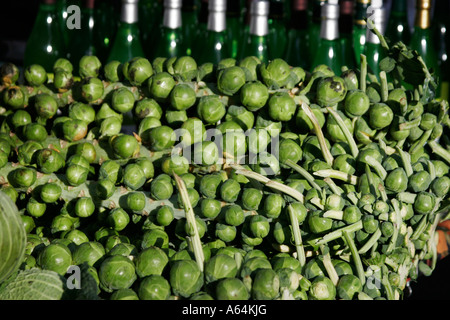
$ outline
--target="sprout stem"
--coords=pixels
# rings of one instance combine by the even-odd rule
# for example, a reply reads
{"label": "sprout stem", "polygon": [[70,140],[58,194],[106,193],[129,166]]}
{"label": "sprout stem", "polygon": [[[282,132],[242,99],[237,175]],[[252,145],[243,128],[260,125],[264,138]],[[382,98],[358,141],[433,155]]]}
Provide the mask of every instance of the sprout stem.
{"label": "sprout stem", "polygon": [[314,245],[319,245],[324,244],[330,241],[332,241],[338,239],[342,237],[344,232],[355,232],[362,229],[363,227],[362,222],[360,219],[359,221],[349,225],[333,231],[325,235],[321,238],[312,241],[313,246]]}
{"label": "sprout stem", "polygon": [[382,102],[386,102],[388,99],[388,93],[389,95],[388,87],[388,83],[386,73],[385,71],[381,71],[379,75],[380,76],[381,90],[381,100]]}
{"label": "sprout stem", "polygon": [[428,144],[431,148],[433,153],[434,153],[439,156],[443,159],[449,164],[450,164],[450,152],[444,148],[435,141],[428,141]]}
{"label": "sprout stem", "polygon": [[178,189],[180,193],[182,199],[183,205],[186,215],[186,221],[190,226],[189,230],[193,230],[193,234],[190,239],[191,239],[194,253],[196,261],[202,273],[204,269],[204,263],[205,259],[201,242],[198,231],[197,224],[194,213],[192,205],[190,202],[188,193],[185,185],[184,180],[174,173],[173,175]]}
{"label": "sprout stem", "polygon": [[360,77],[360,90],[363,90],[361,91],[366,92],[366,86],[367,68],[367,57],[363,54],[361,54],[360,57],[361,64]]}
{"label": "sprout stem", "polygon": [[360,248],[358,252],[359,254],[363,254],[370,250],[374,244],[376,244],[378,240],[381,236],[382,234],[380,229],[377,229],[372,235],[370,239],[365,243],[363,247]]}
{"label": "sprout stem", "polygon": [[309,172],[299,165],[293,162],[292,160],[288,159],[283,163],[296,171],[301,175],[310,183],[312,187],[316,189],[317,191],[322,192],[322,188],[316,183],[314,178]]}
{"label": "sprout stem", "polygon": [[410,154],[414,154],[415,153],[426,144],[431,135],[432,131],[432,129],[431,129],[424,132],[423,133],[418,141],[415,142],[411,147],[409,151]]}
{"label": "sprout stem", "polygon": [[402,219],[398,201],[396,199],[392,199],[391,202],[394,208],[395,216],[395,222],[393,223],[394,229],[393,235],[392,235],[390,240],[391,240],[386,251],[386,254],[389,254],[395,248],[398,236],[402,222]]}
{"label": "sprout stem", "polygon": [[374,158],[370,156],[367,156],[365,159],[372,168],[374,168],[378,175],[382,180],[385,180],[387,175],[387,173],[381,163]]}
{"label": "sprout stem", "polygon": [[295,245],[297,254],[297,258],[299,261],[302,268],[306,263],[306,258],[304,248],[302,242],[301,234],[299,224],[296,213],[295,213],[293,208],[292,206],[288,206],[288,210],[291,223],[294,240]]}
{"label": "sprout stem", "polygon": [[335,286],[336,286],[339,280],[339,277],[336,271],[332,262],[328,247],[324,245],[320,245],[320,249],[322,253],[323,261],[322,259],[325,268],[327,272],[328,276]]}
{"label": "sprout stem", "polygon": [[396,148],[402,160],[403,166],[408,177],[410,177],[414,172],[411,163],[411,159],[410,154],[402,150],[401,147],[397,146]]}
{"label": "sprout stem", "polygon": [[362,285],[364,285],[366,280],[366,276],[365,275],[364,270],[360,256],[358,252],[352,236],[349,231],[343,231],[342,233],[344,238],[348,245],[355,265],[357,273]]}
{"label": "sprout stem", "polygon": [[322,169],[324,170],[319,170],[313,173],[314,175],[325,178],[329,177],[330,178],[341,180],[350,184],[355,185],[358,183],[358,177],[338,170],[330,169]]}
{"label": "sprout stem", "polygon": [[328,111],[332,116],[337,123],[340,128],[345,136],[348,143],[353,156],[355,158],[358,156],[359,150],[353,136],[348,129],[348,128],[339,114],[333,108],[327,107]]}

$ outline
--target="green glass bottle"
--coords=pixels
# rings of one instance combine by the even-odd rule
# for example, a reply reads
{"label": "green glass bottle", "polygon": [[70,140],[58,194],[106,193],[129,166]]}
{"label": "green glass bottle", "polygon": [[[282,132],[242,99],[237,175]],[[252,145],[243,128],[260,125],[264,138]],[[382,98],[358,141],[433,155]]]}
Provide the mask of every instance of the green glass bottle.
{"label": "green glass bottle", "polygon": [[200,9],[199,7],[198,13],[196,29],[194,37],[194,42],[193,47],[197,47],[204,41],[204,37],[207,29],[208,15],[208,0],[201,0],[200,5]]}
{"label": "green glass bottle", "polygon": [[314,57],[317,51],[320,36],[321,22],[321,10],[322,6],[326,3],[326,0],[312,0],[311,11],[311,23],[309,23],[309,29],[308,33],[309,43],[309,49],[310,57]]}
{"label": "green glass bottle", "polygon": [[241,15],[242,1],[234,0],[227,0],[226,23],[227,28],[226,30],[229,43],[230,57],[236,59],[239,51],[239,45],[241,41],[242,30],[241,29],[243,24],[243,20]]}
{"label": "green glass bottle", "polygon": [[353,30],[353,46],[356,63],[357,68],[361,67],[360,66],[360,55],[365,52],[366,40],[366,21],[365,21],[367,10],[370,4],[370,0],[356,0],[354,21]]}
{"label": "green glass bottle", "polygon": [[156,12],[156,6],[157,2],[153,0],[140,0],[138,6],[138,21],[141,39],[141,43],[145,51],[150,46],[152,33],[154,28],[158,28],[159,24],[158,16]]}
{"label": "green glass bottle", "polygon": [[282,58],[285,52],[287,44],[287,31],[285,22],[285,18],[287,11],[285,7],[285,0],[270,0],[269,11],[268,23],[269,27],[269,32],[268,36],[271,49],[269,59]]}
{"label": "green glass bottle", "polygon": [[[431,20],[431,0],[417,0],[416,5],[416,11],[414,27],[410,45],[411,49],[416,50],[420,54],[428,68],[433,72],[439,83],[440,75],[440,71],[438,61],[438,56],[434,42],[434,39],[432,35]],[[439,97],[439,87],[436,93]]]}
{"label": "green glass bottle", "polygon": [[120,23],[107,61],[117,60],[123,63],[130,61],[133,57],[143,57],[145,56],[141,42],[140,37],[138,21],[138,0],[122,0]]}
{"label": "green glass bottle", "polygon": [[269,55],[268,32],[269,1],[265,0],[261,0],[259,1],[252,1],[250,9],[250,22],[248,34],[244,40],[244,41],[240,55],[240,59],[250,56],[254,56],[258,58],[263,62],[267,62],[269,59],[270,53]]}
{"label": "green glass bottle", "polygon": [[182,27],[182,21],[181,10],[182,4],[181,0],[164,0],[164,10],[163,23],[158,40],[155,42],[154,46],[153,59],[157,57],[162,57],[166,58],[183,56],[187,54],[184,43]]}
{"label": "green glass bottle", "polygon": [[69,43],[69,31],[66,27],[66,20],[68,16],[67,7],[70,5],[75,5],[79,7],[80,6],[80,2],[75,0],[68,2],[68,0],[57,0],[56,3],[56,14],[59,21],[59,23],[64,42],[64,46],[67,47]]}
{"label": "green glass bottle", "polygon": [[356,68],[356,63],[354,55],[353,43],[352,38],[353,26],[354,0],[340,0],[340,4],[339,31],[340,37],[339,39],[342,51],[342,55],[344,58],[344,65],[350,69]]}
{"label": "green glass bottle", "polygon": [[327,0],[329,1],[322,6],[322,19],[320,36],[318,48],[312,63],[311,70],[317,66],[323,64],[331,68],[335,74],[340,75],[342,66],[344,65],[344,57],[342,56],[342,52],[339,40],[339,31],[338,24],[340,9],[339,10],[338,0]]}
{"label": "green glass bottle", "polygon": [[[408,7],[407,0],[392,0],[389,18],[387,23],[385,35],[388,41],[392,44],[400,41],[404,43],[405,45],[409,45],[411,38],[411,32],[408,19]],[[442,2],[441,0],[437,2]]]}
{"label": "green glass bottle", "polygon": [[[379,38],[367,27],[366,34],[366,46],[364,54],[365,54],[367,59],[368,71],[375,75],[378,79],[380,71],[379,63],[385,56],[384,50],[381,46]],[[367,15],[368,19],[370,19],[381,34],[385,33],[386,12],[383,6],[383,0],[372,0],[370,7],[368,8]]]}
{"label": "green glass bottle", "polygon": [[203,43],[200,43],[199,46],[195,48],[194,56],[198,64],[202,64],[206,62],[210,62],[216,64],[223,59],[230,57],[230,51],[228,47],[229,44],[226,29],[226,7],[227,3],[226,0],[209,0],[209,11],[207,29]]}
{"label": "green glass bottle", "polygon": [[120,18],[120,7],[121,3],[116,0],[112,4],[110,0],[96,0],[94,17],[95,17],[94,33],[95,41],[97,48],[97,55],[102,63],[106,62],[112,47],[113,41],[116,35],[119,23],[118,22]]}
{"label": "green glass bottle", "polygon": [[26,44],[24,55],[24,67],[34,64],[39,64],[45,68],[47,72],[52,72],[54,63],[57,59],[65,56],[66,51],[59,21],[56,14],[56,0],[43,0],[40,4],[34,25]]}
{"label": "green glass bottle", "polygon": [[182,0],[182,14],[183,30],[183,34],[184,42],[186,46],[186,51],[188,55],[191,55],[193,46],[194,46],[194,42],[198,25],[198,8],[196,0]]}
{"label": "green glass bottle", "polygon": [[240,57],[242,52],[242,48],[244,47],[244,43],[246,42],[249,35],[250,26],[251,14],[250,15],[251,9],[251,5],[253,1],[254,0],[245,0],[243,16],[243,26],[240,27],[242,28],[241,33],[240,45],[239,46],[240,50],[238,53],[238,57]]}
{"label": "green glass bottle", "polygon": [[448,14],[450,11],[450,5],[449,1],[435,1],[435,17],[432,24],[434,41],[438,55],[438,60],[441,77],[440,82],[441,88],[439,97],[444,100],[449,100],[450,80],[450,66],[448,58],[450,46],[450,23],[448,19]]}
{"label": "green glass bottle", "polygon": [[305,68],[305,70],[309,70],[310,66],[310,57],[308,49],[308,10],[307,12],[308,4],[307,0],[292,0],[291,13],[288,34],[288,40],[286,52],[284,57],[287,63],[288,63],[292,66]]}
{"label": "green glass bottle", "polygon": [[86,55],[97,55],[97,50],[95,42],[94,33],[95,21],[94,12],[95,0],[84,0],[81,12],[80,25],[81,29],[75,29],[71,31],[71,40],[68,46],[67,54],[67,58],[71,61],[74,67],[74,73],[78,75],[78,65],[81,58]]}

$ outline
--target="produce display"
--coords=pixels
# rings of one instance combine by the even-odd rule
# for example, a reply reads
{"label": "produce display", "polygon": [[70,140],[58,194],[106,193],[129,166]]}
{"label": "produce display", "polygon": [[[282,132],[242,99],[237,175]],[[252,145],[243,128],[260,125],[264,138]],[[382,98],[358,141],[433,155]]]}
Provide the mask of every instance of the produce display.
{"label": "produce display", "polygon": [[192,57],[160,58],[151,61],[139,56],[124,64],[114,61],[104,65],[93,55],[81,58],[78,75],[73,74],[73,65],[62,57],[55,64],[51,75],[37,64],[22,71],[9,62],[1,66],[0,153],[0,299],[124,299],[310,300],[339,300],[402,299],[409,281],[431,274],[436,264],[436,224],[449,218],[450,157],[448,101],[434,99],[436,81],[419,56],[398,43],[389,47],[382,41],[387,57],[380,62],[381,74],[371,74],[362,54],[361,70],[344,69],[337,75],[323,64],[310,72],[277,59],[264,63],[253,57],[198,65]]}

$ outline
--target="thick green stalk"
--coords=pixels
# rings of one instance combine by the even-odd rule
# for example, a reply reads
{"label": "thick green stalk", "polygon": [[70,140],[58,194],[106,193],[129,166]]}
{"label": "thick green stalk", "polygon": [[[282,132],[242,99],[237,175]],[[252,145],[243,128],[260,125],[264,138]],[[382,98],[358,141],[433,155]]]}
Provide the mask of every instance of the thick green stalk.
{"label": "thick green stalk", "polygon": [[364,271],[363,265],[352,236],[349,231],[343,231],[342,233],[345,240],[349,248],[356,268],[357,274],[360,280],[362,285],[364,285],[366,280],[366,277]]}
{"label": "thick green stalk", "polygon": [[449,164],[450,164],[450,152],[441,146],[438,142],[434,141],[428,141],[428,144],[432,150],[432,152],[440,157],[444,160]]}
{"label": "thick green stalk", "polygon": [[302,239],[298,221],[297,216],[292,206],[288,206],[288,210],[291,223],[292,227],[293,226],[292,230],[297,254],[297,258],[299,261],[302,268],[303,268],[306,263],[306,258],[304,248],[302,243]]}
{"label": "thick green stalk", "polygon": [[309,172],[299,165],[293,162],[293,161],[289,159],[287,160],[283,163],[299,173],[301,175],[311,184],[311,186],[321,193],[322,192],[322,188],[316,183],[314,178]]}
{"label": "thick green stalk", "polygon": [[349,146],[353,157],[356,159],[359,153],[359,150],[353,136],[348,129],[347,125],[345,124],[343,120],[337,112],[332,108],[328,107],[328,111],[333,117],[342,131],[345,137]]}

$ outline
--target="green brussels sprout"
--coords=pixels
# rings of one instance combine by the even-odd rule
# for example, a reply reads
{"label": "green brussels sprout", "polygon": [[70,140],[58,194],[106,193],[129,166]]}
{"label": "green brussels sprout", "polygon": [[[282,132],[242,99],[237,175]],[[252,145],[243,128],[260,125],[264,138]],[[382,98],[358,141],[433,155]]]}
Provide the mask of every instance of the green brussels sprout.
{"label": "green brussels sprout", "polygon": [[276,271],[284,269],[290,269],[294,271],[299,275],[300,275],[302,270],[302,266],[300,264],[299,260],[291,256],[287,255],[288,256],[284,256],[274,257],[272,263],[272,267],[274,271]]}
{"label": "green brussels sprout", "polygon": [[245,156],[247,149],[247,137],[245,133],[241,130],[236,130],[232,129],[230,130],[226,130],[223,136],[221,147],[223,151],[224,156],[226,157],[226,161],[236,162],[238,163]]}
{"label": "green brussels sprout", "polygon": [[[200,199],[198,191],[194,188],[187,188],[186,190],[188,194],[189,201],[192,207],[195,208],[197,205]],[[184,208],[183,199],[182,201],[181,193],[178,193],[177,196],[177,201],[180,208]]]}
{"label": "green brussels sprout", "polygon": [[151,117],[149,117],[151,116],[143,118],[139,123],[138,128],[138,134],[140,137],[142,142],[146,144],[150,144],[150,134],[152,129],[158,127],[160,127],[162,124],[161,120],[157,118]]}
{"label": "green brussels sprout", "polygon": [[152,98],[159,102],[164,102],[169,97],[170,93],[176,84],[176,83],[172,75],[164,71],[165,72],[156,73],[151,76],[148,80],[148,89],[150,94]]}
{"label": "green brussels sprout", "polygon": [[81,89],[81,95],[85,102],[89,103],[93,103],[100,99],[103,96],[104,92],[104,87],[102,82],[99,78],[93,77],[89,78],[85,78],[82,82]]}
{"label": "green brussels sprout", "polygon": [[194,58],[190,56],[182,56],[174,58],[171,65],[166,61],[167,68],[171,74],[172,74],[177,78],[183,81],[190,81],[196,77],[198,72],[197,69],[197,64]]}
{"label": "green brussels sprout", "polygon": [[113,91],[111,99],[111,106],[116,112],[124,114],[132,110],[134,106],[136,100],[134,95],[128,88],[124,87],[119,87]]}
{"label": "green brussels sprout", "polygon": [[90,242],[85,242],[81,244],[76,247],[73,253],[73,263],[76,265],[80,265],[86,262],[90,266],[98,267],[100,264],[106,253],[104,246],[100,243],[95,241],[88,241]]}
{"label": "green brussels sprout", "polygon": [[169,246],[169,238],[168,234],[164,230],[158,229],[152,229],[145,231],[142,237],[141,248],[142,249],[143,249],[154,246],[164,249],[168,248]]}
{"label": "green brussels sprout", "polygon": [[348,224],[352,224],[360,220],[362,215],[361,211],[360,210],[357,206],[353,205],[351,206],[346,206],[344,210],[343,211],[343,221]]}
{"label": "green brussels sprout", "polygon": [[193,149],[192,159],[194,164],[202,165],[203,166],[207,166],[216,164],[219,160],[219,150],[218,146],[216,142],[210,141],[202,141],[194,144]]}
{"label": "green brussels sprout", "polygon": [[151,195],[154,199],[159,200],[165,200],[170,198],[174,192],[172,180],[170,176],[166,174],[160,174],[151,181],[150,188]]}
{"label": "green brussels sprout", "polygon": [[299,274],[295,271],[289,268],[280,268],[276,270],[278,276],[280,280],[280,291],[282,292],[287,289],[288,291],[292,293],[299,288],[300,283],[300,279]]}
{"label": "green brussels sprout", "polygon": [[254,188],[245,188],[242,193],[241,197],[242,205],[245,209],[250,210],[258,210],[260,204],[262,200],[263,194],[261,190]]}
{"label": "green brussels sprout", "polygon": [[75,102],[71,104],[70,104],[68,108],[68,116],[73,119],[78,119],[84,121],[89,124],[90,123],[94,121],[96,115],[95,110],[91,105],[80,102]]}
{"label": "green brussels sprout", "polygon": [[47,203],[39,202],[36,198],[32,197],[28,200],[26,207],[26,210],[29,215],[35,218],[38,218],[44,215],[47,207],[46,204]]}
{"label": "green brussels sprout", "polygon": [[67,240],[67,244],[69,248],[72,252],[75,249],[71,249],[74,244],[78,246],[84,243],[89,242],[89,239],[87,235],[82,231],[78,229],[74,229],[64,233],[64,237],[63,240]]}
{"label": "green brussels sprout", "polygon": [[241,279],[237,278],[223,278],[216,283],[215,290],[215,295],[218,300],[247,300],[251,297],[245,285]]}
{"label": "green brussels sprout", "polygon": [[327,218],[322,216],[321,212],[317,211],[314,211],[309,215],[308,222],[309,229],[314,233],[317,234],[321,234],[332,229],[333,222],[331,218]]}
{"label": "green brussels sprout", "polygon": [[108,214],[106,218],[106,223],[107,221],[108,226],[117,231],[121,231],[126,228],[130,221],[130,216],[123,208],[119,207],[111,210]]}
{"label": "green brussels sprout", "polygon": [[13,126],[16,130],[21,127],[26,126],[26,125],[31,123],[32,121],[31,116],[27,111],[20,109],[14,112],[11,118],[11,122]]}
{"label": "green brussels sprout", "polygon": [[422,170],[412,174],[409,178],[408,183],[408,189],[415,193],[428,190],[432,181],[429,172],[424,170]]}
{"label": "green brussels sprout", "polygon": [[145,118],[146,117],[152,117],[157,119],[161,119],[163,115],[163,113],[162,109],[160,105],[156,100],[149,98],[143,98],[143,99],[136,101],[134,109],[134,114],[137,118],[141,120]]}
{"label": "green brussels sprout", "polygon": [[419,214],[425,214],[429,213],[434,209],[436,200],[435,195],[429,192],[428,192],[423,191],[419,192],[415,199],[414,204],[414,210]]}
{"label": "green brussels sprout", "polygon": [[34,107],[37,114],[40,118],[46,119],[50,119],[54,117],[55,116],[58,109],[58,106],[57,102],[54,97],[49,94],[45,93],[41,93],[37,95],[36,94],[34,101]]}
{"label": "green brussels sprout", "polygon": [[122,68],[123,66],[121,62],[116,60],[109,61],[111,62],[106,63],[104,67],[103,68],[103,74],[106,80],[110,82],[117,82],[121,81],[123,77],[122,74]]}
{"label": "green brussels sprout", "polygon": [[271,137],[269,133],[266,129],[262,128],[253,128],[248,134],[248,140],[247,138],[248,144],[248,148],[249,152],[253,154],[257,154],[262,153],[262,152],[267,150],[267,147],[271,141]]}
{"label": "green brussels sprout", "polygon": [[241,67],[237,66],[230,66],[219,71],[217,77],[217,87],[219,91],[225,95],[231,96],[238,92],[243,85],[245,84],[246,80],[245,72]]}
{"label": "green brussels sprout", "polygon": [[63,58],[58,58],[53,65],[53,71],[57,69],[61,69],[67,72],[72,73],[73,73],[73,66],[69,59]]}
{"label": "green brussels sprout", "polygon": [[32,232],[33,230],[36,226],[35,222],[33,217],[25,215],[21,215],[20,218],[22,221],[24,229],[27,234]]}
{"label": "green brussels sprout", "polygon": [[355,71],[356,70],[351,69],[347,69],[341,73],[341,76],[344,80],[347,86],[348,90],[355,90],[359,88],[359,77]]}
{"label": "green brussels sprout", "polygon": [[277,92],[270,97],[268,101],[268,111],[269,115],[273,120],[278,121],[285,121],[283,122],[289,121],[293,118],[296,112],[297,107],[295,102],[293,98],[286,92]]}
{"label": "green brussels sprout", "polygon": [[362,217],[363,230],[367,233],[370,234],[374,233],[378,228],[379,230],[379,220],[375,218],[376,217],[372,214],[364,214]]}
{"label": "green brussels sprout", "polygon": [[73,159],[75,155],[79,155],[80,156],[87,161],[88,165],[86,166],[87,168],[89,164],[94,163],[97,157],[96,150],[94,146],[91,142],[85,141],[84,142],[80,142],[75,145],[74,155],[70,157]]}
{"label": "green brussels sprout", "polygon": [[234,226],[229,225],[221,223],[216,223],[215,228],[215,237],[227,243],[232,241],[236,238],[237,232],[237,228]]}
{"label": "green brussels sprout", "polygon": [[173,208],[167,205],[164,205],[157,209],[156,216],[155,218],[157,223],[161,226],[168,226],[174,219],[174,213]]}
{"label": "green brussels sprout", "polygon": [[148,247],[138,253],[134,261],[137,275],[141,278],[144,278],[151,275],[162,275],[167,265],[168,265],[169,259],[167,255],[161,248],[157,247]]}
{"label": "green brussels sprout", "polygon": [[185,298],[189,298],[193,294],[199,291],[202,286],[203,286],[204,282],[203,274],[200,269],[196,262],[192,260],[180,260],[173,263],[170,269],[169,280],[172,290],[174,294]]}
{"label": "green brussels sprout", "polygon": [[273,193],[266,196],[263,201],[263,213],[266,217],[271,219],[275,219],[279,217],[285,204],[285,202],[283,198],[280,194]]}
{"label": "green brussels sprout", "polygon": [[123,196],[124,198],[125,196],[125,203],[123,207],[132,212],[138,212],[142,211],[145,207],[146,201],[146,197],[144,193],[135,191],[134,192],[130,192]]}
{"label": "green brussels sprout", "polygon": [[53,149],[47,148],[36,151],[36,163],[39,170],[44,173],[48,174],[56,172],[63,168],[65,165],[64,157],[57,151]]}
{"label": "green brussels sprout", "polygon": [[183,156],[179,155],[170,155],[172,156],[165,157],[164,161],[162,163],[161,168],[164,173],[171,175],[175,174],[180,175],[188,172],[190,164],[188,159]]}
{"label": "green brussels sprout", "polygon": [[431,185],[431,190],[436,196],[441,198],[447,195],[450,191],[450,178],[447,176],[443,176],[439,177],[434,180],[433,181]]}
{"label": "green brussels sprout", "polygon": [[151,129],[149,133],[149,141],[150,148],[154,151],[160,151],[171,148],[175,143],[176,139],[176,135],[174,131],[171,127],[163,125],[164,126],[155,127]]}
{"label": "green brussels sprout", "polygon": [[215,219],[219,214],[221,210],[222,206],[220,201],[216,199],[210,198],[204,198],[200,200],[200,211],[203,217],[209,219]]}
{"label": "green brussels sprout", "polygon": [[347,91],[347,87],[345,81],[340,77],[334,76],[325,77],[321,78],[317,86],[316,99],[319,105],[329,107],[337,104],[342,101],[346,98]]}
{"label": "green brussels sprout", "polygon": [[109,299],[110,300],[139,300],[139,297],[137,293],[132,289],[128,288],[129,289],[123,289],[115,290],[111,295]]}
{"label": "green brussels sprout", "polygon": [[115,290],[132,288],[131,287],[137,278],[134,264],[130,259],[124,256],[120,255],[113,255],[105,258],[100,265],[98,273],[100,282],[100,286],[103,290],[107,292],[111,292]]}
{"label": "green brussels sprout", "polygon": [[280,280],[278,274],[274,270],[266,268],[256,270],[254,278],[252,282],[251,295],[253,300],[271,300],[276,299],[279,295],[280,284]]}
{"label": "green brussels sprout", "polygon": [[63,138],[68,141],[71,142],[78,141],[86,137],[86,136],[88,132],[88,123],[82,120],[76,119],[72,119],[65,121],[62,125],[62,130]]}
{"label": "green brussels sprout", "polygon": [[170,94],[169,98],[171,107],[177,110],[185,110],[191,107],[195,104],[196,100],[196,94],[194,90],[190,85],[181,83],[176,85],[175,85]]}
{"label": "green brussels sprout", "polygon": [[215,124],[225,116],[226,110],[225,106],[218,95],[209,95],[207,96],[202,96],[199,100],[197,106],[197,116],[206,124]]}
{"label": "green brussels sprout", "polygon": [[193,117],[186,120],[181,126],[181,133],[180,140],[183,146],[189,146],[196,143],[206,140],[206,130],[205,126],[201,120],[197,118]]}
{"label": "green brussels sprout", "polygon": [[252,236],[256,238],[262,238],[266,237],[269,233],[270,231],[270,227],[269,220],[265,217],[261,215],[252,215],[248,217],[248,225]]}
{"label": "green brussels sprout", "polygon": [[8,175],[8,182],[14,187],[21,188],[25,188],[29,187],[35,183],[37,177],[37,173],[35,169],[30,167],[20,167],[11,171]]}
{"label": "green brussels sprout", "polygon": [[311,283],[311,287],[309,291],[309,297],[314,300],[335,300],[336,296],[336,288],[333,283],[330,279],[324,276],[317,276]]}
{"label": "green brussels sprout", "polygon": [[308,211],[304,204],[298,201],[293,201],[295,202],[292,202],[288,205],[287,210],[291,209],[296,216],[299,223],[300,224],[302,224],[305,220],[307,216]]}
{"label": "green brussels sprout", "polygon": [[119,163],[114,160],[108,159],[101,164],[99,170],[99,180],[106,179],[107,179],[115,183],[121,180],[122,178],[122,168]]}
{"label": "green brussels sprout", "polygon": [[232,203],[237,201],[236,200],[238,199],[241,189],[240,183],[233,179],[229,179],[225,181],[224,181],[220,187],[220,196],[223,201]]}
{"label": "green brussels sprout", "polygon": [[4,62],[0,68],[0,77],[1,83],[7,87],[8,87],[15,84],[18,79],[19,79],[20,71],[16,65],[10,62],[6,62],[5,64]]}
{"label": "green brussels sprout", "polygon": [[392,110],[387,104],[383,103],[375,103],[370,107],[369,114],[369,121],[370,127],[377,130],[382,129],[388,126],[392,123],[394,118],[394,114]]}
{"label": "green brussels sprout", "polygon": [[226,206],[224,209],[224,220],[226,224],[234,226],[238,226],[244,223],[245,219],[245,215],[243,209],[237,204],[231,204],[233,205]]}
{"label": "green brussels sprout", "polygon": [[222,182],[222,178],[219,174],[213,173],[211,174],[207,174],[200,178],[199,185],[199,192],[204,196],[208,198],[216,198],[218,193],[217,194],[218,189]]}
{"label": "green brussels sprout", "polygon": [[238,66],[242,68],[244,71],[246,75],[246,80],[249,81],[256,81],[258,78],[258,70],[260,63],[261,65],[261,60],[255,56],[248,56],[239,61]]}
{"label": "green brussels sprout", "polygon": [[89,169],[80,165],[74,164],[70,164],[66,166],[65,174],[65,178],[66,178],[68,183],[72,186],[78,186],[82,184],[87,180],[89,173]]}
{"label": "green brussels sprout", "polygon": [[336,170],[347,173],[347,174],[352,175],[356,172],[356,161],[354,157],[352,155],[348,154],[342,154],[334,158],[334,159],[332,167]]}
{"label": "green brussels sprout", "polygon": [[433,129],[436,126],[437,122],[437,117],[436,115],[429,112],[424,112],[421,117],[420,128],[421,129],[425,131]]}
{"label": "green brussels sprout", "polygon": [[337,294],[338,297],[344,300],[352,300],[356,298],[357,298],[358,293],[362,291],[363,287],[361,282],[359,278],[357,276],[348,274],[343,276],[339,279],[339,280],[336,286],[336,290]]}
{"label": "green brussels sprout", "polygon": [[405,171],[402,167],[400,167],[390,171],[385,180],[385,186],[387,190],[397,193],[407,190],[408,186],[408,178]]}
{"label": "green brussels sprout", "polygon": [[13,109],[23,109],[28,102],[27,103],[28,99],[25,92],[21,87],[13,85],[14,86],[7,87],[3,92],[3,101],[5,104]]}
{"label": "green brussels sprout", "polygon": [[232,58],[222,58],[217,64],[217,71],[228,68],[232,66],[236,66],[236,59]]}
{"label": "green brussels sprout", "polygon": [[227,112],[225,116],[225,121],[233,121],[237,123],[242,129],[242,130],[246,131],[252,128],[253,128],[255,119],[253,113],[242,106],[241,106],[232,105],[227,108]]}
{"label": "green brussels sprout", "polygon": [[40,268],[53,271],[63,276],[65,275],[72,263],[72,254],[67,246],[60,244],[53,243],[48,245],[39,252],[37,259],[37,263]]}
{"label": "green brussels sprout", "polygon": [[268,175],[275,175],[279,174],[280,170],[280,165],[278,160],[275,155],[265,151],[255,155],[249,160],[251,168],[257,173],[267,176]]}
{"label": "green brussels sprout", "polygon": [[224,278],[232,278],[236,277],[238,270],[237,265],[235,259],[227,255],[222,254],[220,255],[216,255],[212,257],[205,263],[204,272],[205,279],[206,283],[210,283]]}
{"label": "green brussels sprout", "polygon": [[343,209],[345,205],[345,201],[343,197],[340,195],[336,194],[332,194],[328,196],[325,201],[325,209],[328,210],[341,210]]}
{"label": "green brussels sprout", "polygon": [[266,104],[269,99],[269,93],[268,88],[264,84],[259,81],[254,81],[252,82],[248,82],[243,85],[240,90],[240,100],[243,106],[247,108],[249,111],[253,112],[257,111],[266,105]]}
{"label": "green brussels sprout", "polygon": [[279,145],[279,160],[280,164],[283,168],[287,168],[288,167],[284,164],[286,160],[290,160],[294,162],[294,163],[298,163],[302,158],[303,152],[299,144],[293,140],[288,138],[286,139],[282,139]]}
{"label": "green brussels sprout", "polygon": [[79,64],[79,74],[81,78],[98,77],[100,70],[102,65],[98,57],[94,56],[85,55],[80,59]]}
{"label": "green brussels sprout", "polygon": [[267,63],[261,63],[259,69],[261,76],[262,80],[266,86],[276,89],[283,87],[288,81],[291,69],[288,63],[282,59],[276,58]]}
{"label": "green brussels sprout", "polygon": [[75,213],[78,217],[85,218],[90,216],[94,213],[95,209],[95,204],[92,199],[93,198],[87,197],[80,197],[76,200],[75,207]]}
{"label": "green brussels sprout", "polygon": [[26,66],[24,73],[25,79],[30,86],[34,87],[38,87],[43,84],[47,81],[47,73],[44,68],[44,67],[38,64],[33,64],[27,67]]}
{"label": "green brussels sprout", "polygon": [[[122,255],[127,257],[132,256],[136,256],[137,254],[137,249],[135,245],[125,242],[119,242],[109,249],[108,254],[109,256],[114,255]],[[108,239],[112,242],[111,238]],[[108,242],[107,245],[109,245]]]}
{"label": "green brussels sprout", "polygon": [[141,57],[137,57],[129,61],[127,72],[127,78],[133,86],[139,86],[143,84],[147,79],[153,75],[153,68],[149,60],[145,58]]}
{"label": "green brussels sprout", "polygon": [[135,190],[139,189],[144,185],[146,181],[146,177],[143,170],[142,171],[142,167],[135,163],[130,163],[125,166],[125,167],[123,171],[123,182],[125,186],[133,190]]}
{"label": "green brussels sprout", "polygon": [[361,90],[357,89],[358,90],[352,90],[348,92],[345,98],[344,103],[344,109],[346,114],[350,117],[358,117],[363,115],[369,110],[370,104],[370,100],[366,93]]}
{"label": "green brussels sprout", "polygon": [[140,148],[139,143],[135,137],[131,135],[123,134],[111,137],[110,142],[114,156],[118,159],[126,159],[134,157],[139,153]]}
{"label": "green brussels sprout", "polygon": [[[247,254],[244,262],[242,265],[240,272],[240,278],[244,278],[248,276],[254,278],[257,271],[263,269],[271,269],[272,271],[272,267],[270,261],[266,258],[268,257],[257,256],[253,256],[249,255],[247,258]],[[256,252],[258,252],[257,249]],[[249,251],[252,252],[254,251]]]}
{"label": "green brussels sprout", "polygon": [[73,74],[61,68],[57,68],[54,70],[53,83],[54,87],[61,93],[66,92],[73,86],[74,81]]}
{"label": "green brussels sprout", "polygon": [[[337,122],[331,114],[329,114],[327,118],[326,127],[327,132],[330,139],[331,140],[335,142],[345,142],[348,140],[340,127]],[[353,130],[353,125],[351,119],[347,117],[344,113],[338,110],[337,112],[344,122],[345,125],[350,133],[353,134],[354,128]]]}
{"label": "green brussels sprout", "polygon": [[163,276],[157,275],[152,275],[145,278],[139,283],[138,294],[140,300],[168,300],[171,294],[171,288],[169,282]]}

